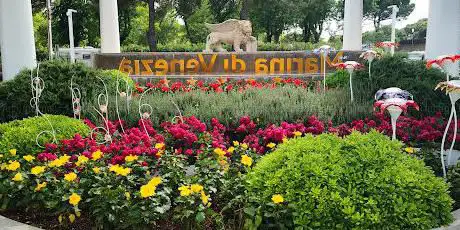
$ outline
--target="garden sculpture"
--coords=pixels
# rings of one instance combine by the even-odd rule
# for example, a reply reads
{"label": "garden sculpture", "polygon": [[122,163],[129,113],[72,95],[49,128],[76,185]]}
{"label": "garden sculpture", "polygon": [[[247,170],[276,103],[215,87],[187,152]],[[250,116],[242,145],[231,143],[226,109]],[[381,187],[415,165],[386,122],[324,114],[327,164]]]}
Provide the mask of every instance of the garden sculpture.
{"label": "garden sculpture", "polygon": [[257,42],[256,38],[252,36],[252,26],[251,22],[247,20],[242,20],[230,19],[226,21],[218,24],[206,24],[206,27],[212,32],[207,36],[206,45],[206,50],[203,52],[213,52],[215,49],[219,52],[224,52],[228,51],[222,47],[222,44],[226,44],[233,45],[234,51],[238,52],[242,52],[241,46],[244,45],[245,51],[249,52],[253,52],[257,51]]}
{"label": "garden sculpture", "polygon": [[418,110],[419,110],[419,106],[413,100],[413,96],[409,92],[395,87],[391,87],[393,88],[389,88],[377,91],[375,95],[375,101],[374,108],[379,107],[381,112],[388,111],[391,117],[392,131],[392,139],[396,141],[396,123],[398,119],[402,112],[406,112],[408,107],[411,106]]}
{"label": "garden sculpture", "polygon": [[338,63],[334,65],[336,68],[341,69],[347,70],[347,71],[349,74],[349,80],[350,90],[351,100],[353,103],[354,99],[352,83],[352,76],[355,69],[362,68],[362,65],[359,63],[355,61],[347,61],[344,63]]}

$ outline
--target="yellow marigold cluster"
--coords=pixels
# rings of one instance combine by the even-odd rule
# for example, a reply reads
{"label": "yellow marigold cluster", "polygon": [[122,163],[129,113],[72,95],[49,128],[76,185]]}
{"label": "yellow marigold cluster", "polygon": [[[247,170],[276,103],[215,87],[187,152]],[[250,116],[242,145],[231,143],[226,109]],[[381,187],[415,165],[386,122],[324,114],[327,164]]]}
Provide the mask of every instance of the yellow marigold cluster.
{"label": "yellow marigold cluster", "polygon": [[15,156],[16,156],[17,152],[17,150],[15,149],[10,149],[9,151],[10,155]]}
{"label": "yellow marigold cluster", "polygon": [[242,164],[247,166],[250,167],[252,165],[253,161],[251,157],[247,155],[242,155],[241,158],[241,162]]}
{"label": "yellow marigold cluster", "polygon": [[47,183],[48,182],[41,182],[43,183],[38,183],[36,187],[35,188],[35,192],[39,192],[40,191],[44,188],[46,187]]}
{"label": "yellow marigold cluster", "polygon": [[78,204],[81,200],[81,196],[75,193],[72,193],[70,197],[69,195],[69,202],[70,204],[75,206],[78,205]]}
{"label": "yellow marigold cluster", "polygon": [[150,197],[154,195],[157,187],[162,182],[161,177],[154,177],[145,185],[141,186],[140,191],[141,197],[144,198]]}
{"label": "yellow marigold cluster", "polygon": [[17,161],[10,161],[8,165],[6,167],[7,170],[12,171],[16,171],[19,167],[20,169],[20,163]]}
{"label": "yellow marigold cluster", "polygon": [[36,166],[32,168],[31,169],[31,174],[36,175],[43,174],[41,173],[45,172],[46,167],[44,166]]}
{"label": "yellow marigold cluster", "polygon": [[302,136],[302,132],[296,131],[293,133],[295,137],[297,137]]}
{"label": "yellow marigold cluster", "polygon": [[271,149],[272,149],[277,145],[275,143],[271,142],[268,144],[267,143],[267,147]]}
{"label": "yellow marigold cluster", "polygon": [[34,160],[36,158],[34,156],[30,155],[25,155],[27,156],[23,156],[23,159],[27,161],[28,162],[30,162]]}
{"label": "yellow marigold cluster", "polygon": [[156,143],[155,145],[155,149],[159,150],[158,151],[156,155],[157,157],[161,157],[163,155],[165,147],[165,144],[163,143]]}
{"label": "yellow marigold cluster", "polygon": [[64,165],[69,162],[70,158],[70,156],[66,155],[64,155],[52,161],[47,165],[50,167],[60,167]]}
{"label": "yellow marigold cluster", "polygon": [[274,195],[273,195],[271,199],[272,199],[273,203],[277,204],[285,202],[284,201],[283,195],[282,197],[280,194],[276,194]]}
{"label": "yellow marigold cluster", "polygon": [[194,194],[200,194],[200,198],[203,204],[206,205],[210,205],[209,200],[209,196],[204,192],[204,188],[202,185],[198,184],[194,184],[190,185],[184,185],[178,188],[178,189],[180,192],[180,196],[185,197],[187,197]]}
{"label": "yellow marigold cluster", "polygon": [[135,161],[139,158],[138,157],[137,155],[129,155],[125,157],[125,162],[130,162]]}
{"label": "yellow marigold cluster", "polygon": [[102,151],[98,150],[92,153],[92,160],[94,161],[99,160],[102,156],[103,155]]}
{"label": "yellow marigold cluster", "polygon": [[89,158],[83,155],[79,155],[81,156],[78,156],[78,159],[76,163],[75,162],[76,166],[80,166],[88,162],[89,160]]}
{"label": "yellow marigold cluster", "polygon": [[133,169],[126,167],[126,168],[119,165],[112,165],[109,169],[109,171],[116,173],[116,175],[126,176],[131,173],[131,170]]}
{"label": "yellow marigold cluster", "polygon": [[75,172],[72,172],[68,173],[64,175],[64,179],[69,182],[71,182],[77,179],[77,174],[73,173]]}
{"label": "yellow marigold cluster", "polygon": [[[226,151],[225,151],[220,148],[215,148],[213,152],[218,156],[218,160],[220,165],[221,165],[224,170],[224,171],[228,170],[229,166],[228,167],[227,157],[224,155],[226,155]],[[232,153],[234,150],[234,148],[232,146],[230,150],[230,147],[229,149]]]}
{"label": "yellow marigold cluster", "polygon": [[18,172],[19,173],[16,173],[14,177],[13,176],[12,180],[18,182],[23,180],[22,174]]}

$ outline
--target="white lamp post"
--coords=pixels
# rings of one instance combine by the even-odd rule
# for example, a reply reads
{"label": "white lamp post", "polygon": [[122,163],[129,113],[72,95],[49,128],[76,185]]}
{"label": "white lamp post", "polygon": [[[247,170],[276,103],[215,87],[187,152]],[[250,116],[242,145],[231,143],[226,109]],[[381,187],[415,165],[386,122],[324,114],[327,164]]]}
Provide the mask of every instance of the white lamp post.
{"label": "white lamp post", "polygon": [[75,62],[75,54],[74,43],[73,24],[73,13],[76,13],[77,11],[72,9],[68,9],[66,14],[68,18],[69,39],[70,62],[73,63]]}
{"label": "white lamp post", "polygon": [[363,0],[345,0],[344,12],[343,41],[343,50],[348,50],[355,51],[362,50],[362,30],[363,8]]}
{"label": "white lamp post", "polygon": [[[396,37],[396,31],[397,13],[399,12],[399,8],[395,5],[394,5],[387,7],[392,9],[392,25],[391,42],[394,43],[395,43]],[[395,50],[395,46],[391,46],[391,54],[393,57]]]}

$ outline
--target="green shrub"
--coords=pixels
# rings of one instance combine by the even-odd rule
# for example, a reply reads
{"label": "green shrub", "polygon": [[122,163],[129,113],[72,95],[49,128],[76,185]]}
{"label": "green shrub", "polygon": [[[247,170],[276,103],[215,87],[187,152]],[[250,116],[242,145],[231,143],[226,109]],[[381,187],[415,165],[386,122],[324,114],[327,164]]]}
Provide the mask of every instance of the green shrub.
{"label": "green shrub", "polygon": [[453,206],[454,209],[459,209],[460,207],[460,163],[458,163],[458,164],[450,168],[447,174],[447,178],[450,185],[451,186],[450,193],[451,196],[455,202]]}
{"label": "green shrub", "polygon": [[[289,223],[309,229],[428,229],[448,224],[452,221],[451,208],[452,201],[448,193],[448,186],[442,178],[436,177],[430,169],[421,161],[401,152],[402,145],[375,131],[368,134],[354,133],[342,139],[336,136],[325,134],[315,137],[310,135],[304,138],[298,138],[281,145],[272,153],[263,157],[248,176],[247,182],[248,196],[252,204],[265,204],[260,207],[260,216],[264,219],[259,223]],[[270,213],[281,208],[292,215],[291,219],[274,219],[275,215]],[[282,194],[286,203],[275,205],[270,200],[273,194]]]}
{"label": "green shrub", "polygon": [[[38,76],[44,80],[44,90],[41,96],[39,105],[40,109],[43,113],[53,114],[72,115],[72,111],[70,85],[70,80],[74,75],[74,83],[81,91],[83,100],[96,98],[99,92],[103,92],[102,82],[97,77],[102,78],[112,94],[115,88],[117,71],[102,71],[87,67],[82,64],[71,64],[67,62],[59,61],[50,61],[40,64]],[[32,97],[30,70],[24,70],[17,75],[13,80],[2,82],[0,84],[0,122],[9,121],[35,115],[35,111],[30,105],[30,101]],[[128,80],[131,85],[133,81],[125,75],[120,73],[120,76]],[[36,69],[32,71],[36,77]],[[124,80],[119,82],[124,86]]]}
{"label": "green shrub", "polygon": [[419,115],[433,115],[440,110],[443,114],[448,115],[450,111],[450,101],[444,92],[434,90],[438,83],[446,80],[445,74],[436,69],[427,69],[424,61],[413,61],[405,59],[403,55],[396,55],[393,57],[385,57],[379,60],[375,60],[372,65],[372,79],[369,79],[367,67],[360,71],[356,71],[353,77],[353,85],[356,95],[362,98],[368,98],[372,101],[375,93],[380,89],[392,87],[398,87],[408,91],[413,94],[415,100],[420,106],[420,111]]}
{"label": "green shrub", "polygon": [[43,116],[34,117],[21,120],[17,120],[7,123],[0,124],[0,153],[8,152],[11,149],[16,149],[18,154],[25,155],[38,153],[42,150],[36,143],[36,141],[42,146],[46,143],[52,143],[53,139],[49,133],[45,133],[36,140],[38,133],[46,130],[51,131],[50,122],[54,128],[56,140],[71,139],[75,134],[79,134],[84,137],[90,134],[90,128],[80,120],[75,119],[60,115],[45,115]]}
{"label": "green shrub", "polygon": [[[316,115],[322,120],[331,120],[337,123],[350,122],[355,119],[361,119],[372,115],[372,103],[368,102],[360,103],[350,103],[349,91],[345,89],[330,90],[326,93],[318,93],[312,90],[296,87],[285,86],[272,89],[249,89],[243,92],[232,91],[224,93],[208,92],[197,90],[190,92],[177,92],[172,94],[162,93],[156,93],[143,97],[142,104],[150,104],[153,108],[151,119],[157,125],[165,121],[169,121],[180,114],[173,103],[177,104],[183,116],[194,116],[205,122],[210,123],[211,119],[215,117],[224,124],[228,125],[235,124],[241,116],[249,116],[258,121],[259,125],[278,124],[284,121],[293,122],[306,120],[309,116]],[[119,102],[121,118],[131,125],[137,123],[139,116],[138,108],[140,97],[134,97],[130,104],[130,113],[126,113],[126,105],[124,101]],[[92,105],[86,106],[82,114],[91,120],[99,118],[92,107],[97,105],[97,101],[93,101]],[[109,119],[118,119],[115,107],[115,99],[111,98],[109,102]]]}

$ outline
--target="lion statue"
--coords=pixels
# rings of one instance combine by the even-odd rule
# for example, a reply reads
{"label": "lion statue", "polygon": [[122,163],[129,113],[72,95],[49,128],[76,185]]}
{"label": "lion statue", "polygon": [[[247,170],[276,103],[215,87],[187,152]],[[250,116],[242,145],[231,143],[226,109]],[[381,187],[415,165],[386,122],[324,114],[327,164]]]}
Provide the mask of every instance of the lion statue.
{"label": "lion statue", "polygon": [[222,46],[223,43],[233,45],[235,52],[242,52],[241,46],[243,45],[245,47],[245,51],[249,52],[253,52],[257,51],[257,39],[252,36],[252,26],[251,22],[247,20],[242,20],[231,19],[219,24],[211,24],[205,23],[206,27],[212,32],[207,36],[206,45],[206,50],[203,52],[213,52],[215,49],[219,52],[227,52]]}

